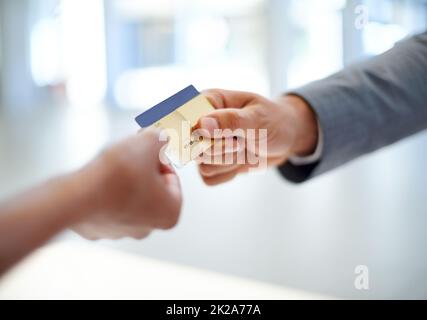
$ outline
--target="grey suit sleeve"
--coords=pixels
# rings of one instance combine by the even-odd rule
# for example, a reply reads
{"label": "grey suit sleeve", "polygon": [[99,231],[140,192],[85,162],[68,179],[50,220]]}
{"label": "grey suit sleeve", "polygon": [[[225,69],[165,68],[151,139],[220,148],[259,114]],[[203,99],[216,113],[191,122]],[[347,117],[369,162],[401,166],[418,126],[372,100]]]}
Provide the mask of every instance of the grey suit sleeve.
{"label": "grey suit sleeve", "polygon": [[301,166],[295,166],[289,163],[279,167],[280,172],[288,179],[295,182],[301,182],[340,166],[351,160],[427,128],[427,32],[397,43],[394,48],[383,54],[362,63],[350,67],[325,79],[314,82],[292,92],[306,100],[312,107],[316,113],[323,132],[323,153],[320,161],[311,165]]}

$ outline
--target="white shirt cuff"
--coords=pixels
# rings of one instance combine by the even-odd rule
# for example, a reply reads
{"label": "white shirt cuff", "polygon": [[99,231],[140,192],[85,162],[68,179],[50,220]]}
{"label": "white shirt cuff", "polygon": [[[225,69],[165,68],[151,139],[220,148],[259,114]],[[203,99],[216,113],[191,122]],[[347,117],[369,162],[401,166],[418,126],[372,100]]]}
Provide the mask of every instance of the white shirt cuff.
{"label": "white shirt cuff", "polygon": [[318,122],[318,143],[315,150],[313,154],[306,156],[293,156],[289,158],[289,162],[294,165],[299,166],[312,164],[317,162],[321,159],[323,151],[323,135],[320,124]]}

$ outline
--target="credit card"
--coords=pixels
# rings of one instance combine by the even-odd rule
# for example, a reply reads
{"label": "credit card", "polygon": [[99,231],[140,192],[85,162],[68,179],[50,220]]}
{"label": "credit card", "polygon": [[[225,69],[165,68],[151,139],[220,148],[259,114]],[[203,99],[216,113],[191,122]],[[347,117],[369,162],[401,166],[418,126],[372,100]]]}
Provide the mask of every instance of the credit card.
{"label": "credit card", "polygon": [[194,86],[190,85],[162,102],[158,104],[136,117],[136,122],[143,128],[153,127],[165,130],[169,137],[169,141],[165,153],[168,158],[175,166],[180,167],[193,160],[213,145],[211,140],[193,134],[192,129],[197,123],[200,118],[215,110],[207,98],[198,92]]}

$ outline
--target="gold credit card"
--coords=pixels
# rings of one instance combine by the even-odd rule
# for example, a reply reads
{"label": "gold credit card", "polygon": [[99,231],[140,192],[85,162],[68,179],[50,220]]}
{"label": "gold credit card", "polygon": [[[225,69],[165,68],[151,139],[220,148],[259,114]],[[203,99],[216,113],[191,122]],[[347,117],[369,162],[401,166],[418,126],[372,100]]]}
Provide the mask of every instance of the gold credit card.
{"label": "gold credit card", "polygon": [[169,142],[165,152],[169,159],[177,166],[183,166],[196,158],[205,151],[212,146],[211,140],[193,134],[192,129],[197,123],[200,118],[215,110],[209,101],[194,88],[194,86],[190,85],[184,89],[138,116],[135,121],[143,128],[152,127],[163,129],[167,132],[169,138]]}

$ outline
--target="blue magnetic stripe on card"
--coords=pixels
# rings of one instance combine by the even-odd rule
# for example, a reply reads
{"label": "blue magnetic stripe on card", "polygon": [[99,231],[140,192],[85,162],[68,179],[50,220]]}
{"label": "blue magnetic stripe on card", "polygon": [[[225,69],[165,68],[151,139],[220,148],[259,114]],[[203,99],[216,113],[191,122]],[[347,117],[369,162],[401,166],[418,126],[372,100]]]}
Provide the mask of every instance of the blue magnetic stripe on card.
{"label": "blue magnetic stripe on card", "polygon": [[151,108],[145,112],[136,117],[136,121],[140,126],[144,128],[149,126],[161,119],[189,101],[195,97],[200,94],[192,84],[167,99]]}

